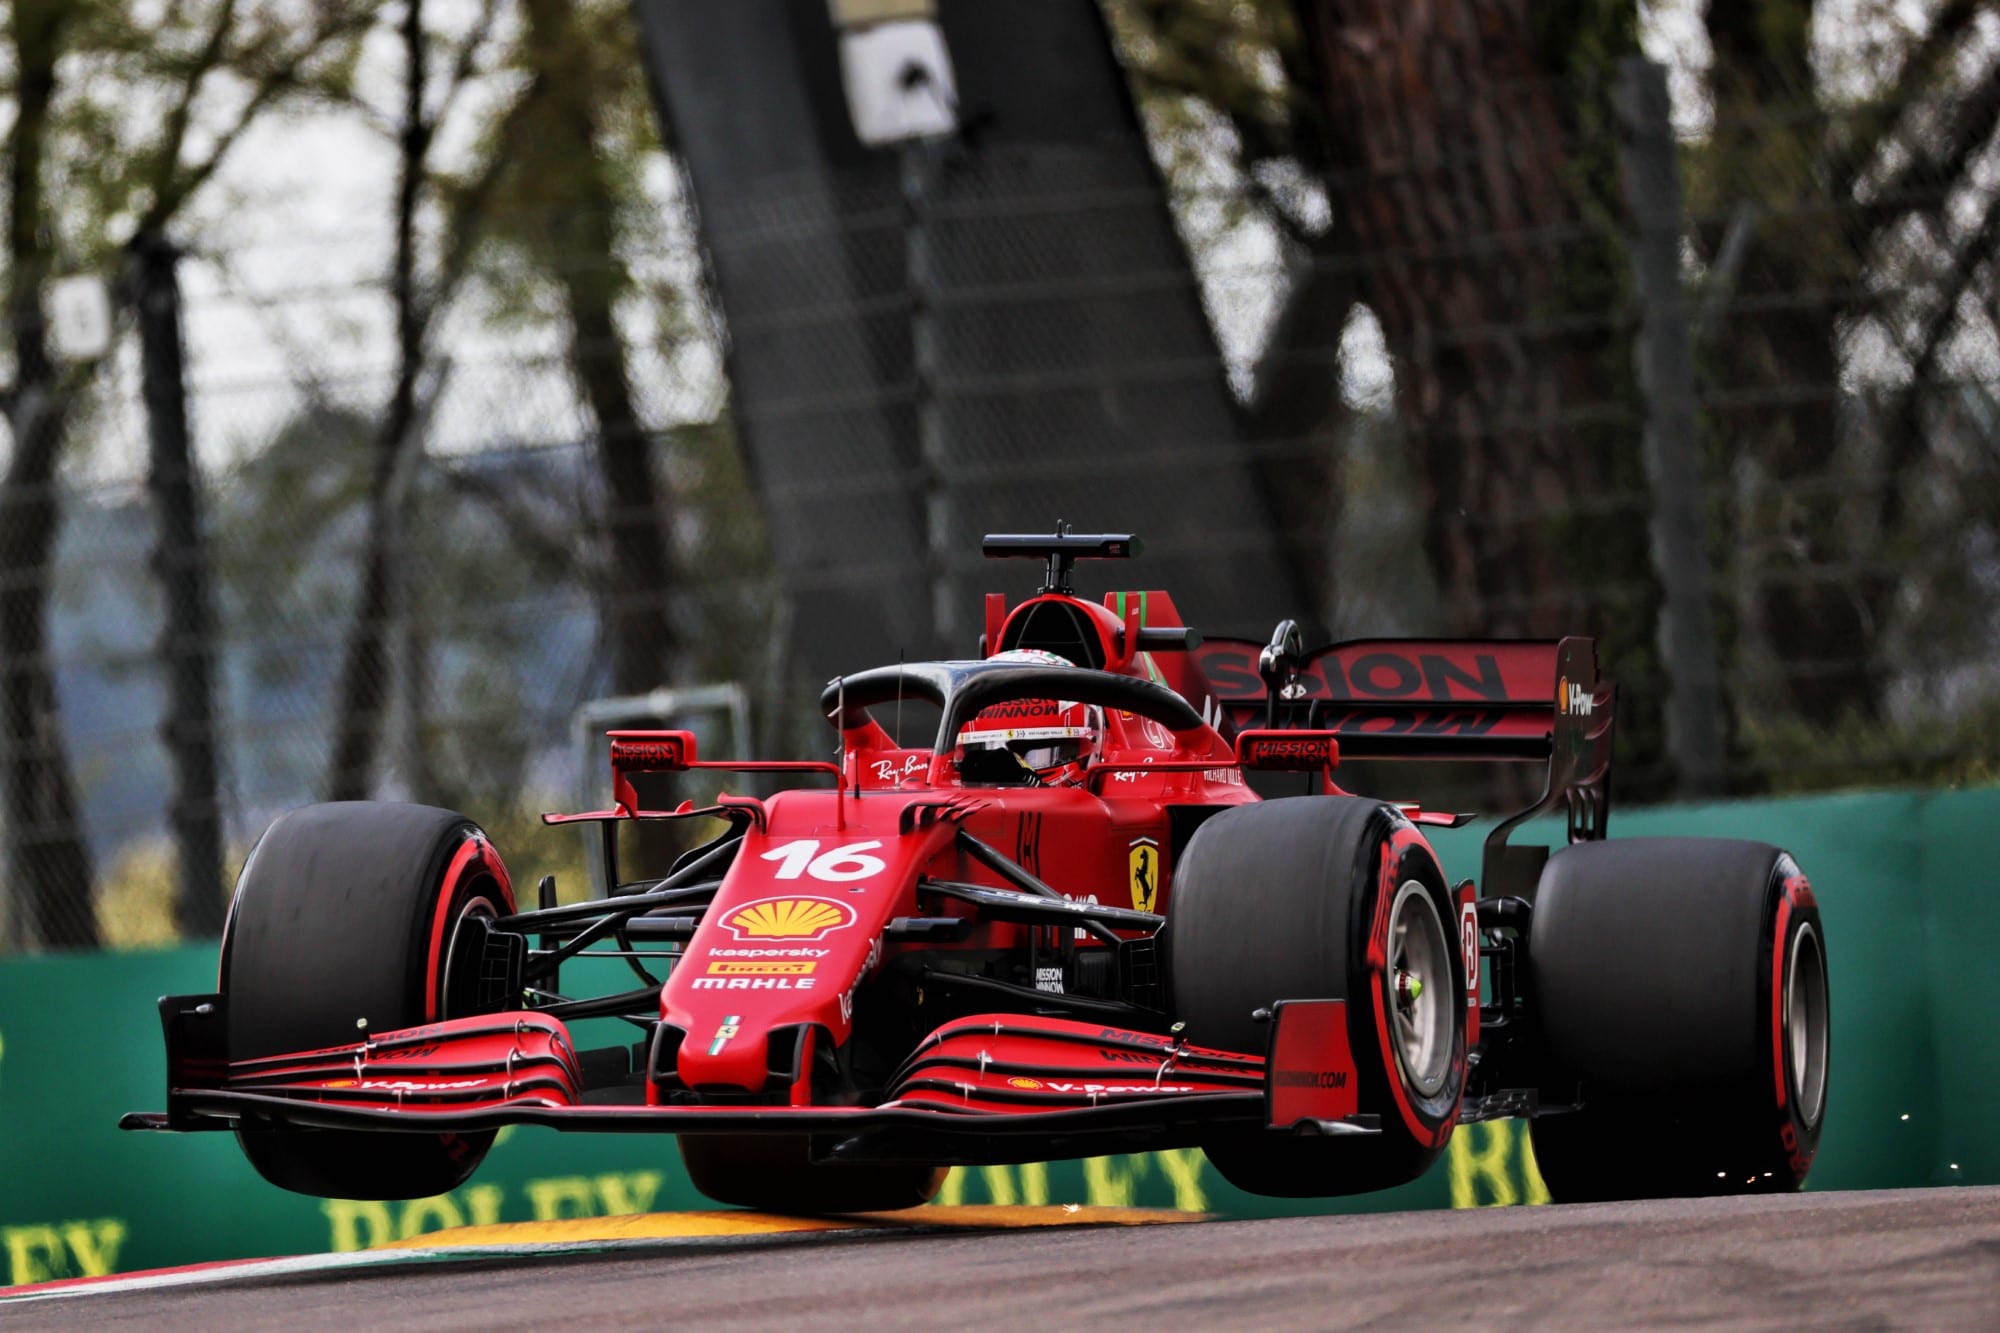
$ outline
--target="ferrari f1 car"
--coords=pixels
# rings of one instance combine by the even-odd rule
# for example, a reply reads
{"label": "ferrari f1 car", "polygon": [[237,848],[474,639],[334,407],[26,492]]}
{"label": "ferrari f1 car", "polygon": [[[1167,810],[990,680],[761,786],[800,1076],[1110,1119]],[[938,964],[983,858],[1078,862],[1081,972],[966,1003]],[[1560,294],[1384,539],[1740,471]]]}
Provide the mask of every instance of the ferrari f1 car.
{"label": "ferrari f1 car", "polygon": [[[230,1130],[267,1181],[312,1195],[389,1198],[434,1195],[466,1180],[504,1124],[675,1134],[697,1188],[718,1201],[784,1211],[833,1212],[911,1207],[933,1196],[947,1168],[1198,1145],[1227,1181],[1263,1195],[1328,1196],[1387,1187],[1423,1173],[1461,1122],[1529,1116],[1539,1169],[1557,1200],[1796,1189],[1812,1164],[1826,1103],[1829,1020],[1824,932],[1809,881],[1786,852],[1756,842],[1606,839],[1613,698],[1588,641],[1354,641],[1306,652],[1291,621],[1265,642],[1196,638],[1163,591],[1075,595],[1073,563],[1135,554],[1129,535],[989,536],[986,554],[1046,561],[1041,592],[1017,605],[989,595],[979,658],[886,666],[834,680],[820,701],[840,740],[834,761],[714,761],[683,730],[610,733],[611,808],[547,820],[597,825],[608,893],[564,905],[547,877],[525,908],[495,846],[463,815],[421,806],[357,802],[306,807],[276,820],[244,865],[222,941],[217,993],[165,998],[166,1112],[126,1116],[130,1129]],[[1484,838],[1483,883],[1450,883],[1426,833],[1471,817],[1347,794],[1336,784],[1342,757],[1522,761],[1546,768],[1544,794]],[[658,878],[620,879],[620,829],[701,815],[727,824]],[[704,808],[645,809],[645,775],[717,769],[799,784],[765,799],[725,794]],[[569,995],[562,976],[587,964],[636,972],[637,988]],[[609,1017],[636,1028],[638,1040],[587,1049],[573,1034],[582,1020]],[[1516,845],[1510,834],[1545,812],[1566,820],[1566,846]],[[890,729],[926,704],[937,730],[919,745]],[[1307,793],[1262,800],[1246,777],[1303,786]]]}

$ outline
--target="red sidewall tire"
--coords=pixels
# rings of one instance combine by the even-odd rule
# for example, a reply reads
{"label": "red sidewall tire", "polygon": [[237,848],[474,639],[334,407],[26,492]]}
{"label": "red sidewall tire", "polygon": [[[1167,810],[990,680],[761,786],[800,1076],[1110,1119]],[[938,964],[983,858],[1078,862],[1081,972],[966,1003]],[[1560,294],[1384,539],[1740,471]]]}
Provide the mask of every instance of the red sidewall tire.
{"label": "red sidewall tire", "polygon": [[[1777,1134],[1771,1178],[1775,1188],[1789,1190],[1801,1187],[1812,1165],[1821,1136],[1830,1075],[1831,1029],[1830,999],[1826,990],[1825,933],[1816,899],[1807,878],[1789,855],[1781,855],[1773,877],[1775,905],[1769,964],[1771,986],[1764,1019],[1771,1034],[1769,1073],[1775,1102],[1773,1118]],[[1816,1018],[1824,1035],[1823,1043],[1807,1039],[1803,1058],[1796,1058],[1792,1049],[1795,1021],[1810,1027]],[[1817,1014],[1799,1012],[1816,1008]]]}
{"label": "red sidewall tire", "polygon": [[1542,1178],[1559,1202],[1792,1191],[1803,1185],[1823,1131],[1831,1045],[1824,928],[1809,882],[1789,855],[1765,844],[1715,839],[1632,839],[1576,845],[1557,852],[1544,872],[1530,928],[1528,983],[1542,1033],[1542,1098],[1551,1108],[1580,1097],[1580,1108],[1537,1116],[1530,1130]]}
{"label": "red sidewall tire", "polygon": [[[1361,1112],[1380,1116],[1379,1135],[1307,1139],[1254,1130],[1215,1136],[1201,1146],[1228,1181],[1249,1192],[1280,1197],[1324,1197],[1386,1188],[1417,1178],[1437,1159],[1455,1125],[1466,1076],[1466,977],[1455,929],[1457,912],[1434,854],[1418,830],[1391,805],[1354,797],[1303,797],[1236,806],[1205,821],[1184,852],[1173,883],[1166,952],[1175,1012],[1193,1043],[1262,1055],[1270,1030],[1250,1017],[1280,999],[1344,999]],[[1442,937],[1438,964],[1449,978],[1449,1042],[1437,1088],[1425,1094],[1406,1077],[1392,1038],[1389,917],[1397,893],[1412,882],[1434,911]]]}
{"label": "red sidewall tire", "polygon": [[[218,986],[226,998],[232,1060],[353,1043],[362,1029],[378,1033],[472,1012],[478,960],[454,957],[452,946],[459,922],[472,912],[502,917],[515,911],[511,883],[500,857],[478,826],[456,812],[395,803],[353,802],[307,807],[280,817],[259,841],[241,872],[222,941]],[[426,1134],[263,1128],[239,1128],[239,1144],[262,1176],[283,1188],[324,1197],[375,1199],[428,1197],[454,1188],[470,1175],[494,1140],[493,1132]]]}
{"label": "red sidewall tire", "polygon": [[[1444,1148],[1456,1124],[1467,1071],[1466,1023],[1467,987],[1462,954],[1455,945],[1457,910],[1433,851],[1414,827],[1399,818],[1382,842],[1379,873],[1372,902],[1357,901],[1357,910],[1373,912],[1366,928],[1359,967],[1367,987],[1366,1003],[1359,1003],[1351,985],[1349,1009],[1350,1050],[1373,1052],[1374,1061],[1357,1060],[1364,1104],[1379,1108],[1386,1122],[1393,1112],[1410,1147],[1433,1158]],[[1401,1070],[1392,1037],[1393,982],[1388,969],[1389,908],[1404,883],[1420,883],[1437,914],[1453,987],[1451,1053],[1443,1084],[1435,1094],[1424,1096]]]}

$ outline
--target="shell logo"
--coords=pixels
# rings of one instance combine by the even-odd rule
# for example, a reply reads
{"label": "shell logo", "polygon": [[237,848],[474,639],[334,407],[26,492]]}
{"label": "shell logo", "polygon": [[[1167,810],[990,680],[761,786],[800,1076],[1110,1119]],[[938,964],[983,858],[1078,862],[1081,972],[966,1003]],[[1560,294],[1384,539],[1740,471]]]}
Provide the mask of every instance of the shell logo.
{"label": "shell logo", "polygon": [[1045,1087],[1041,1081],[1026,1077],[1010,1077],[1007,1085],[1012,1088],[1027,1090],[1037,1090]]}
{"label": "shell logo", "polygon": [[739,941],[799,940],[815,942],[833,931],[851,925],[855,919],[853,908],[834,900],[812,897],[786,897],[757,900],[731,913],[724,922]]}

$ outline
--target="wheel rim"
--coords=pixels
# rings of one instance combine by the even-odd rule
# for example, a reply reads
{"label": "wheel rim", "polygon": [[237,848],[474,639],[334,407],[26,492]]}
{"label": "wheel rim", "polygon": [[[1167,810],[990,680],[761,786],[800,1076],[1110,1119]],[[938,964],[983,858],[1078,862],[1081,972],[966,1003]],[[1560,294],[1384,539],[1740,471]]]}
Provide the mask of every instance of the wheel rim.
{"label": "wheel rim", "polygon": [[1405,1081],[1419,1096],[1432,1097],[1442,1089],[1448,1075],[1453,1048],[1452,999],[1454,993],[1449,948],[1441,918],[1424,884],[1410,879],[1399,887],[1389,917],[1388,970],[1383,979],[1391,1015],[1390,1034]]}
{"label": "wheel rim", "polygon": [[[465,969],[478,969],[484,960],[475,958],[468,953],[461,957],[461,944],[465,941],[467,933],[463,928],[467,918],[480,917],[489,923],[498,919],[501,911],[482,886],[464,905],[453,919],[450,935],[446,946],[442,972],[439,977],[438,1019],[466,1016],[454,1011],[453,999],[464,995],[468,976]],[[476,974],[470,978],[472,993],[477,994],[479,979]]]}
{"label": "wheel rim", "polygon": [[1807,1126],[1817,1125],[1823,1108],[1827,1061],[1828,1031],[1827,981],[1823,951],[1815,925],[1808,921],[1794,934],[1789,950],[1785,991],[1785,1022],[1788,1071],[1801,1119]]}

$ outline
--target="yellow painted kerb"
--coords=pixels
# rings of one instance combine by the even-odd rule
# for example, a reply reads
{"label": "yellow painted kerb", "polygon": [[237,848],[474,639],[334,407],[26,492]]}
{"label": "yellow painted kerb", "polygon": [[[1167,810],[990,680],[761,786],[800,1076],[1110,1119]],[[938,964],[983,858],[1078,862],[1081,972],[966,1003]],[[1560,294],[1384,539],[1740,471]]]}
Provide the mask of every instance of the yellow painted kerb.
{"label": "yellow painted kerb", "polygon": [[1147,1225],[1201,1221],[1206,1215],[1173,1210],[1062,1205],[1042,1206],[960,1205],[830,1218],[796,1217],[736,1210],[722,1210],[561,1219],[452,1228],[385,1243],[373,1248],[464,1247],[494,1245],[571,1244],[614,1241],[920,1227],[999,1229],[1093,1225]]}

